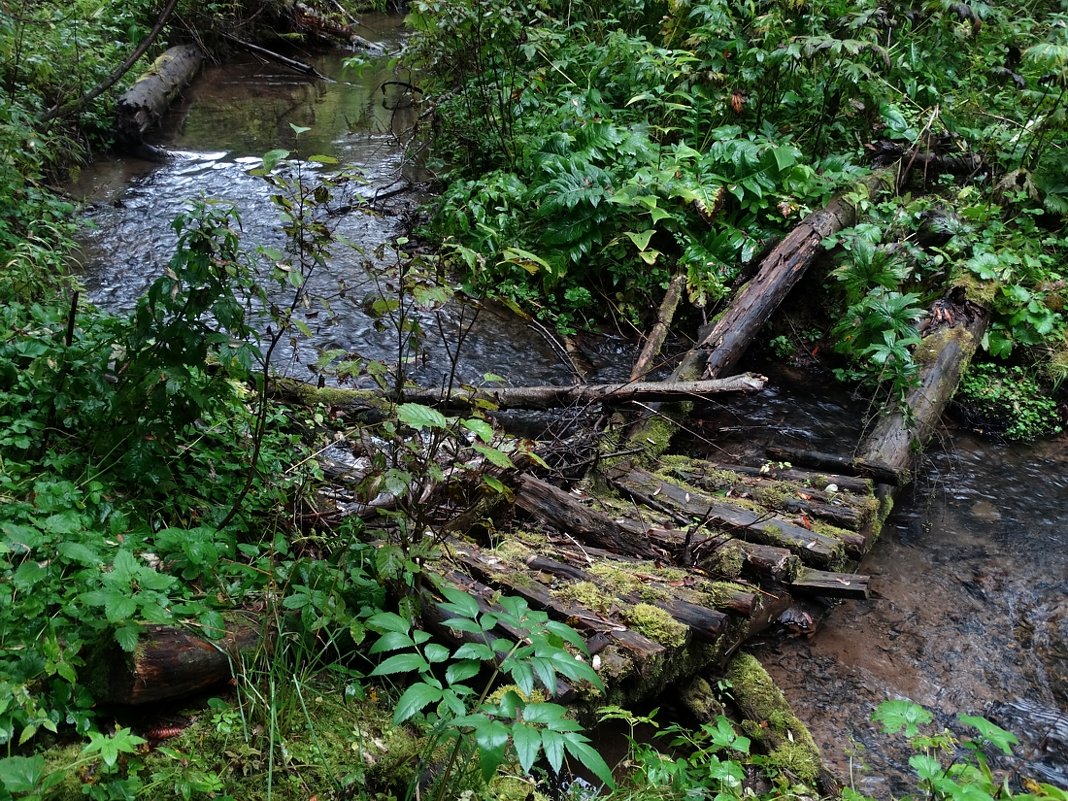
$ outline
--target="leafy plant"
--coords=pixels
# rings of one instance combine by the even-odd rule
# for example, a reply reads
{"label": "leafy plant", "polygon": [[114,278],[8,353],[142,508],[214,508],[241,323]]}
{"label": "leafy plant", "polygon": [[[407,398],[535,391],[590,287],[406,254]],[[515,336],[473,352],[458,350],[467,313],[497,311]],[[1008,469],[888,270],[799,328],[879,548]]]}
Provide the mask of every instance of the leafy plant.
{"label": "leafy plant", "polygon": [[[555,773],[563,768],[565,754],[572,756],[609,786],[613,784],[611,773],[601,756],[591,747],[579,724],[567,717],[566,709],[539,696],[538,685],[550,694],[556,693],[558,676],[569,681],[585,683],[601,690],[601,681],[589,665],[566,647],[582,651],[585,643],[573,629],[529,607],[523,599],[508,597],[497,598],[498,611],[482,611],[476,599],[462,590],[444,586],[439,589],[446,600],[438,606],[447,616],[442,625],[471,640],[453,650],[431,640],[430,635],[413,627],[411,620],[386,611],[370,617],[368,625],[381,633],[370,653],[393,653],[378,665],[371,675],[415,674],[415,680],[400,696],[393,716],[397,723],[421,717],[432,733],[423,760],[434,759],[440,746],[451,742],[437,786],[436,798],[443,799],[451,791],[450,778],[476,753],[482,781],[490,779],[510,754],[528,774],[541,754]],[[475,687],[470,683],[486,670],[490,674]],[[499,681],[510,682],[495,693]]]}
{"label": "leafy plant", "polygon": [[1044,392],[1038,381],[1022,367],[1006,367],[990,363],[983,363],[971,367],[962,380],[954,400],[968,424],[986,433],[998,435],[1010,440],[1031,441],[1060,433],[1063,427],[1056,402]]}

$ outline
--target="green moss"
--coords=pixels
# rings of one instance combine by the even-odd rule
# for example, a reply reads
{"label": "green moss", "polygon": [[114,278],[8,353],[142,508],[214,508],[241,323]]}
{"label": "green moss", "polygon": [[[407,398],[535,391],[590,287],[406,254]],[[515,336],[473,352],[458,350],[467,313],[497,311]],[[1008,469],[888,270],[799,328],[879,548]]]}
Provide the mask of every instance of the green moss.
{"label": "green moss", "polygon": [[760,484],[753,488],[753,499],[765,507],[781,510],[785,508],[788,502],[796,498],[801,485],[785,481],[775,481],[767,483]]}
{"label": "green moss", "polygon": [[782,693],[757,659],[748,653],[740,653],[732,657],[724,676],[732,685],[732,694],[749,723],[745,728],[765,743],[768,753],[768,767],[787,771],[803,781],[815,782],[821,770],[820,753],[808,729],[797,717]]}
{"label": "green moss", "polygon": [[498,557],[511,565],[518,567],[525,564],[527,560],[533,553],[531,548],[524,542],[515,537],[510,537],[495,547],[493,553]]}
{"label": "green moss", "polygon": [[701,583],[698,588],[704,598],[706,605],[714,608],[726,605],[732,598],[740,593],[752,592],[754,588],[742,584],[726,581],[707,581]]}
{"label": "green moss", "polygon": [[660,608],[646,603],[638,603],[628,608],[623,611],[624,617],[634,630],[655,641],[667,647],[680,647],[686,644],[689,632],[688,627],[672,618],[667,612]]}
{"label": "green moss", "polygon": [[745,559],[745,552],[739,544],[732,540],[722,546],[715,549],[710,558],[705,559],[704,566],[710,573],[729,578],[734,578],[741,575]]}
{"label": "green moss", "polygon": [[563,601],[583,607],[602,614],[607,614],[615,604],[617,599],[605,592],[596,583],[585,581],[571,583],[553,591],[553,595]]}
{"label": "green moss", "polygon": [[538,791],[533,780],[528,777],[524,777],[504,775],[497,775],[487,788],[482,798],[494,801],[547,801],[547,797]]}
{"label": "green moss", "polygon": [[703,678],[697,677],[683,692],[681,698],[682,702],[699,723],[712,722],[719,716],[724,714],[724,708],[710,683]]}
{"label": "green moss", "polygon": [[631,572],[624,568],[621,563],[605,561],[594,564],[588,568],[588,572],[598,580],[598,584],[615,595],[623,595],[631,593],[640,594],[646,585]]}
{"label": "green moss", "polygon": [[996,281],[982,281],[971,272],[961,272],[953,277],[953,288],[963,288],[966,299],[988,308],[992,308],[998,298],[1000,286]]}

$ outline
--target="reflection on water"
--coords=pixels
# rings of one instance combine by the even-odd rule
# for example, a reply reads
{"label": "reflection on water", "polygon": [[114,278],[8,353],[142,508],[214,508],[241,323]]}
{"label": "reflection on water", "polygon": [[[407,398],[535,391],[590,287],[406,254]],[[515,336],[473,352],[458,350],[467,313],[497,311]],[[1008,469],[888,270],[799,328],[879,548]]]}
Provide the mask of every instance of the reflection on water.
{"label": "reflection on water", "polygon": [[[859,570],[872,574],[875,597],[866,602],[848,601],[833,607],[813,639],[767,643],[755,650],[813,732],[829,761],[847,778],[852,765],[859,790],[883,798],[903,792],[909,754],[901,740],[880,735],[868,718],[880,701],[905,696],[933,710],[940,724],[951,725],[959,714],[984,715],[1021,736],[1019,770],[1040,780],[1068,787],[1068,528],[1068,444],[1064,441],[1027,446],[987,443],[965,433],[953,433],[934,444],[918,484],[901,496],[879,542]],[[759,397],[732,402],[730,412],[710,410],[702,433],[723,446],[756,460],[769,443],[846,453],[857,440],[866,403],[843,398],[828,386],[793,392],[780,387],[767,399]],[[861,762],[872,767],[869,774],[855,772]]]}
{"label": "reflection on water", "polygon": [[[338,243],[327,266],[313,275],[308,288],[315,301],[302,317],[313,336],[283,343],[274,367],[306,379],[321,352],[333,348],[352,355],[391,361],[398,358],[397,334],[391,325],[378,325],[365,311],[376,297],[391,291],[381,277],[397,260],[393,252],[377,250],[403,232],[405,218],[413,214],[421,197],[411,191],[374,204],[369,212],[345,211],[361,198],[374,200],[404,185],[413,175],[403,147],[418,114],[407,74],[379,59],[355,73],[343,69],[341,54],[301,56],[334,81],[314,81],[279,66],[252,60],[206,68],[164,121],[155,141],[175,156],[163,165],[129,159],[102,161],[85,170],[71,191],[94,204],[93,225],[84,242],[84,281],[91,301],[113,311],[128,311],[170,259],[177,239],[170,222],[198,195],[234,205],[239,210],[244,243],[285,248],[268,183],[247,173],[263,153],[278,148],[291,150],[295,158],[328,154],[357,169],[361,178],[343,184],[319,217],[333,229]],[[509,317],[484,309],[471,326],[458,375],[461,380],[475,382],[488,371],[518,383],[555,383],[567,377],[555,352],[538,332]],[[411,374],[423,383],[440,383],[452,364],[441,336],[452,340],[473,315],[451,306],[420,318],[427,342],[410,366]],[[403,37],[397,17],[371,15],[367,20],[381,42],[395,49]],[[302,163],[303,178],[315,182],[317,166]]]}

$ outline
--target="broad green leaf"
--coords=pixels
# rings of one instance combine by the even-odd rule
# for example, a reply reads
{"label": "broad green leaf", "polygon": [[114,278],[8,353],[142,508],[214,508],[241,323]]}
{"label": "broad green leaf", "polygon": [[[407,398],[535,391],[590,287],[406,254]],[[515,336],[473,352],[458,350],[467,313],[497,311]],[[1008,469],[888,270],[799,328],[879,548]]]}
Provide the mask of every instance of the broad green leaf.
{"label": "broad green leaf", "polygon": [[563,743],[568,752],[574,757],[588,770],[600,779],[606,787],[612,788],[616,786],[610,769],[598,752],[589,745],[581,735],[575,734],[563,735]]}
{"label": "broad green leaf", "polygon": [[509,496],[510,490],[505,484],[495,477],[490,475],[482,475],[482,482],[493,491],[501,495]]}
{"label": "broad green leaf", "polygon": [[391,612],[380,612],[368,618],[368,626],[374,630],[379,630],[384,632],[391,631],[407,634],[412,626],[411,620]]}
{"label": "broad green leaf", "polygon": [[562,767],[564,751],[563,740],[564,735],[554,731],[546,729],[541,732],[542,746],[547,759],[554,772],[559,773]]}
{"label": "broad green leaf", "polygon": [[925,754],[915,754],[909,760],[909,764],[915,771],[918,777],[926,781],[931,781],[942,777],[944,770],[941,764],[932,756]]}
{"label": "broad green leaf", "polygon": [[463,659],[451,663],[446,670],[446,682],[451,685],[463,682],[477,675],[481,668],[480,664],[477,660]]}
{"label": "broad green leaf", "polygon": [[409,687],[402,695],[397,704],[394,714],[394,722],[398,724],[407,720],[429,705],[442,699],[442,690],[427,684],[420,682]]}
{"label": "broad green leaf", "polygon": [[438,604],[439,608],[443,610],[465,618],[476,618],[479,612],[479,606],[477,602],[470,594],[465,591],[453,586],[444,585],[439,589],[447,602]]}
{"label": "broad green leaf", "polygon": [[882,702],[872,715],[872,720],[882,724],[884,733],[893,734],[903,730],[906,737],[913,737],[919,734],[919,726],[931,723],[933,719],[932,714],[919,705],[907,699],[896,699]]}
{"label": "broad green leaf", "polygon": [[447,419],[442,413],[425,405],[413,403],[402,403],[397,408],[397,417],[403,423],[417,430],[430,429],[444,429],[447,425]]}
{"label": "broad green leaf", "polygon": [[627,231],[625,234],[640,251],[645,251],[648,247],[651,238],[655,233],[655,229],[648,229],[639,233]]}
{"label": "broad green leaf", "polygon": [[406,632],[392,631],[386,631],[370,648],[368,653],[376,654],[413,646],[414,642]]}
{"label": "broad green leaf", "polygon": [[983,740],[998,748],[1007,756],[1012,756],[1012,746],[1020,744],[1018,738],[1012,733],[994,724],[983,717],[964,715],[959,715],[958,720],[963,724],[975,728]]}
{"label": "broad green leaf", "polygon": [[426,660],[417,653],[405,653],[395,655],[388,658],[381,663],[372,671],[371,675],[378,676],[415,671],[428,671],[430,667]]}
{"label": "broad green leaf", "polygon": [[134,623],[115,628],[114,635],[116,641],[125,652],[131,653],[136,649],[140,631],[140,626]]}
{"label": "broad green leaf", "polygon": [[45,769],[45,758],[39,755],[34,757],[11,756],[0,759],[0,785],[11,794],[31,792],[36,788],[44,777]]}
{"label": "broad green leaf", "polygon": [[481,643],[465,643],[458,648],[454,655],[455,659],[473,659],[481,661],[489,661],[494,659],[494,652],[487,646]]}
{"label": "broad green leaf", "polygon": [[529,773],[536,759],[541,748],[542,740],[541,732],[536,729],[518,722],[512,729],[512,739],[520,765],[524,773]]}
{"label": "broad green leaf", "polygon": [[317,154],[308,156],[307,161],[328,165],[338,164],[339,160],[335,157],[327,155]]}
{"label": "broad green leaf", "polygon": [[474,418],[462,420],[462,425],[481,439],[484,443],[490,443],[495,435],[492,427],[487,421]]}
{"label": "broad green leaf", "polygon": [[509,456],[501,450],[479,443],[473,443],[472,448],[481,454],[492,464],[503,469],[513,469],[514,465]]}
{"label": "broad green leaf", "polygon": [[450,652],[448,648],[437,643],[430,643],[424,647],[424,653],[426,660],[432,664],[440,663],[445,661],[450,657]]}

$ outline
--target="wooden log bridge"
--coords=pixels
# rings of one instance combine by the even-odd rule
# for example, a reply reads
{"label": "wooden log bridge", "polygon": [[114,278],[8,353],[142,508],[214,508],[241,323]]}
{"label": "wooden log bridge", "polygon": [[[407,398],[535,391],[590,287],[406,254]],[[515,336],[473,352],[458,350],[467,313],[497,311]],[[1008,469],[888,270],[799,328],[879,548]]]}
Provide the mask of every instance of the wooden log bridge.
{"label": "wooden log bridge", "polygon": [[[746,465],[670,454],[670,440],[689,404],[713,392],[760,392],[765,379],[754,376],[724,376],[818,250],[817,242],[855,217],[844,198],[810,218],[763,261],[749,287],[772,287],[758,298],[746,290],[720,320],[739,318],[737,330],[714,323],[665,384],[522,388],[488,396],[491,403],[535,406],[613,403],[648,411],[636,398],[667,400],[668,407],[626,429],[604,431],[601,458],[584,460],[581,480],[571,475],[567,488],[552,484],[549,474],[516,471],[503,475],[510,490],[475,511],[451,509],[448,492],[427,491],[424,503],[436,504],[442,555],[424,569],[471,594],[485,610],[493,610],[500,595],[518,596],[579,631],[612,702],[633,704],[709,671],[722,671],[747,638],[774,627],[806,635],[806,616],[782,614],[805,598],[867,599],[871,580],[855,568],[876,540],[896,490],[911,479],[917,455],[933,432],[990,317],[985,310],[951,293],[939,303],[955,307],[929,327],[915,353],[920,379],[901,406],[885,410],[850,454],[791,453],[789,458]],[[276,381],[271,391],[286,402],[388,413],[394,399],[353,390],[317,389]],[[402,399],[447,407],[486,403],[486,393],[412,392]],[[461,635],[443,625],[431,589],[423,621],[445,637]],[[657,326],[665,326],[678,299],[676,286],[662,307]],[[563,700],[584,699],[584,688],[560,684],[556,694]],[[863,186],[872,192],[886,188],[886,175],[876,173]],[[130,683],[113,679],[112,701]],[[653,357],[648,346],[639,361],[649,363]],[[131,701],[150,696],[138,689]],[[700,386],[686,383],[707,376]]]}

